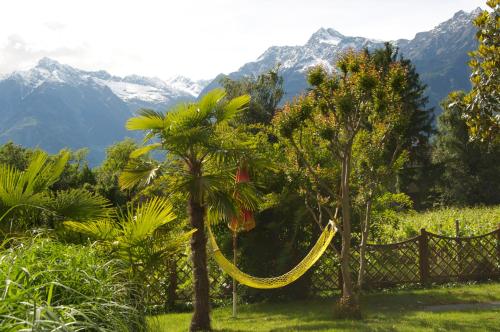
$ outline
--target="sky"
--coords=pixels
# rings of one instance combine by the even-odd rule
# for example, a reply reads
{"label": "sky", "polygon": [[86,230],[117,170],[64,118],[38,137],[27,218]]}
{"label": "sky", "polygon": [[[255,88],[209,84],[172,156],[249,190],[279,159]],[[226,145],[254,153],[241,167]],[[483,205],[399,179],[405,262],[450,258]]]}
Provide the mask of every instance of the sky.
{"label": "sky", "polygon": [[429,30],[451,17],[459,10],[471,11],[479,6],[485,8],[485,0],[272,0],[145,0],[138,1],[119,0],[8,0],[2,2],[0,14],[0,75],[30,68],[41,58],[46,56],[78,68],[88,70],[105,70],[115,75],[135,74],[166,79],[173,76],[181,75],[195,79],[210,79],[221,73],[228,73],[236,70],[245,63],[253,61],[269,47],[275,45],[301,45],[306,43],[310,35],[322,27],[334,29],[347,36],[360,36],[382,40],[411,39],[417,32]]}

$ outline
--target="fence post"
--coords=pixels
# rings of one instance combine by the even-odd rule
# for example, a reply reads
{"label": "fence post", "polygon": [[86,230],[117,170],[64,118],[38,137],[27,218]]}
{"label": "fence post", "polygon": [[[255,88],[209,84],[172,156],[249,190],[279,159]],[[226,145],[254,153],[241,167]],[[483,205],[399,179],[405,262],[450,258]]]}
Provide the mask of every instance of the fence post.
{"label": "fence post", "polygon": [[497,237],[497,253],[498,263],[500,267],[500,223],[498,224]]}
{"label": "fence post", "polygon": [[419,238],[419,266],[420,278],[421,284],[426,285],[429,283],[429,252],[428,237],[427,233],[423,227]]}
{"label": "fence post", "polygon": [[460,237],[460,228],[459,219],[455,219],[456,240],[456,245],[457,243],[456,252],[456,261],[458,274],[457,277],[458,280],[461,281],[465,280],[465,273],[462,261],[463,261],[463,257],[462,256],[463,252],[462,247],[462,243]]}

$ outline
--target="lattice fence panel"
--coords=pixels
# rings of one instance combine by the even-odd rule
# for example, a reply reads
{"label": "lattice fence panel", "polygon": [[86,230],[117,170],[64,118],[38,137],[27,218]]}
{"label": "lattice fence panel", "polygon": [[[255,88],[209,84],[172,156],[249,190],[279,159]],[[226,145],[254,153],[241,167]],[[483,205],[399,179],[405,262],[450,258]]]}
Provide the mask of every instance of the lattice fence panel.
{"label": "lattice fence panel", "polygon": [[[424,232],[419,237],[395,244],[379,245],[368,245],[366,256],[365,287],[385,287],[395,285],[421,282],[422,265],[431,282],[444,282],[466,280],[500,279],[500,229],[482,236],[466,238],[452,238]],[[153,307],[167,308],[174,303],[191,304],[193,295],[192,278],[192,269],[188,252],[168,259],[147,281],[148,289],[145,301]],[[313,267],[310,289],[313,296],[331,296],[340,289],[341,277],[339,255],[330,247]],[[209,259],[208,263],[211,298],[215,301],[230,298],[232,289],[231,278],[221,270],[213,260]],[[352,247],[350,264],[353,282],[356,281],[359,268],[359,247]],[[418,246],[421,240],[424,245],[424,251]]]}
{"label": "lattice fence panel", "polygon": [[388,286],[406,283],[416,283],[420,281],[419,268],[419,262],[418,239],[414,239],[400,243],[387,245],[369,245],[367,249],[366,258],[365,285],[375,287]]}
{"label": "lattice fence panel", "polygon": [[500,245],[498,236],[499,230],[482,236],[463,238],[454,238],[441,236],[429,233],[429,274],[432,281],[438,282],[472,280],[483,280],[500,276]]}
{"label": "lattice fence panel", "polygon": [[339,288],[340,280],[340,268],[338,256],[336,252],[332,248],[328,248],[323,255],[314,266],[311,278],[311,292],[314,296],[325,297],[332,296],[334,291]]}

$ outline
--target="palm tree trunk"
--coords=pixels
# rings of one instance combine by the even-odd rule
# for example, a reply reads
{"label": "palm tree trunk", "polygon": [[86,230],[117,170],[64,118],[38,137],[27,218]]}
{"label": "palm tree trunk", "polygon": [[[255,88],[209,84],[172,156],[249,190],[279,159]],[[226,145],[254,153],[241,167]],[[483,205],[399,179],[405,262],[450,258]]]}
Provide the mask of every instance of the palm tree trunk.
{"label": "palm tree trunk", "polygon": [[191,322],[190,331],[211,331],[209,312],[210,312],[209,303],[209,283],[207,265],[207,259],[206,246],[207,240],[204,225],[204,207],[191,195],[189,202],[189,213],[191,226],[197,230],[193,235],[190,242],[193,267],[194,287],[194,313]]}
{"label": "palm tree trunk", "polygon": [[363,286],[365,270],[366,270],[366,251],[367,241],[370,223],[371,208],[372,204],[372,199],[368,198],[366,205],[365,218],[364,224],[362,226],[361,236],[360,255],[360,265],[358,277],[358,288],[361,292]]}

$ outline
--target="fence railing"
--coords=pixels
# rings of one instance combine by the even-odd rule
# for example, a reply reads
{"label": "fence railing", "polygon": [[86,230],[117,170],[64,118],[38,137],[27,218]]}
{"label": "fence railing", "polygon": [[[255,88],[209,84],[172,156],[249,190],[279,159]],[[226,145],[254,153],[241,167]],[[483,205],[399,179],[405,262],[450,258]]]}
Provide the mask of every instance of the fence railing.
{"label": "fence railing", "polygon": [[[449,237],[431,233],[422,228],[420,235],[401,242],[389,244],[368,244],[366,251],[366,268],[364,278],[364,287],[369,288],[391,287],[406,284],[424,284],[463,281],[495,279],[500,280],[500,225],[498,229],[484,235],[468,237]],[[190,261],[186,255],[179,255],[162,266],[149,280],[148,302],[153,305],[169,307],[177,301],[190,302],[192,298],[192,277]],[[313,268],[309,286],[311,296],[329,296],[341,288],[341,276],[338,256],[329,248]],[[209,259],[209,273],[212,299],[229,298],[231,293],[231,279],[219,269],[215,262]],[[359,248],[355,247],[352,250],[351,269],[355,281],[359,270]]]}

